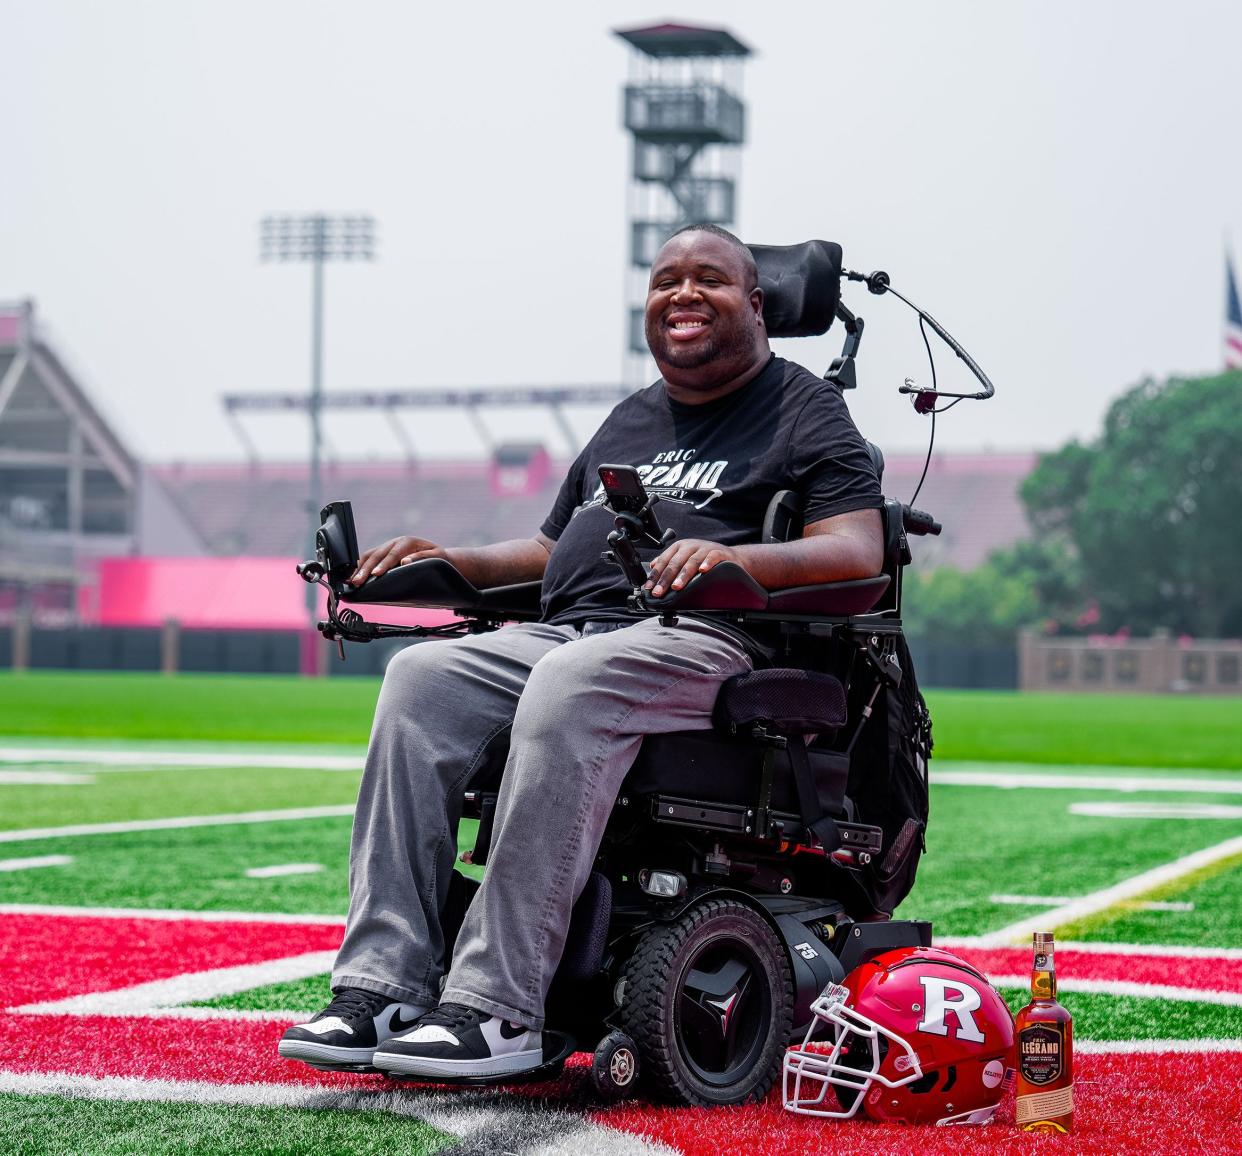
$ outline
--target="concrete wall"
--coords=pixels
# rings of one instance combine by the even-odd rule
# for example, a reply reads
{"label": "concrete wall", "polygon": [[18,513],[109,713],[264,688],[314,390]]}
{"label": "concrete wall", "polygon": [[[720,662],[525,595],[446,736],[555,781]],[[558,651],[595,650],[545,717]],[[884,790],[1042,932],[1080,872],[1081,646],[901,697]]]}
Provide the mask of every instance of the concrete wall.
{"label": "concrete wall", "polygon": [[1051,638],[1024,631],[1019,640],[1019,688],[1026,690],[1092,691],[1150,693],[1242,694],[1242,640],[1185,640],[1162,634],[1148,639]]}

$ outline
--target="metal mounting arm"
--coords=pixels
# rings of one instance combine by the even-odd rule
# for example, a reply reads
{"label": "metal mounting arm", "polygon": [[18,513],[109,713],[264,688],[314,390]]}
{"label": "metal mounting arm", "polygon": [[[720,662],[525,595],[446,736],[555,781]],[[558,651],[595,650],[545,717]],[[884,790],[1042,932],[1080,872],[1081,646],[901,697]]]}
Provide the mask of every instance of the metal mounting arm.
{"label": "metal mounting arm", "polygon": [[843,390],[857,387],[855,358],[859,347],[864,326],[863,319],[855,315],[843,303],[838,302],[836,309],[836,317],[842,321],[846,330],[846,336],[841,355],[834,359],[825,375],[825,379],[834,382]]}

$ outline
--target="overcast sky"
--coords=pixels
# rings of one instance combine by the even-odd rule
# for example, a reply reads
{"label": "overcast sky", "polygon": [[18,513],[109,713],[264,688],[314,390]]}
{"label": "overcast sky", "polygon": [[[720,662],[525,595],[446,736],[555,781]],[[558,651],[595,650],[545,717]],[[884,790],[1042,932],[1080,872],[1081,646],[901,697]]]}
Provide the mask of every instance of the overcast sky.
{"label": "overcast sky", "polygon": [[[817,235],[841,242],[849,266],[888,269],[895,284],[955,332],[997,383],[994,401],[959,405],[937,430],[943,447],[1048,448],[1096,433],[1109,399],[1140,378],[1219,368],[1225,238],[1231,231],[1242,255],[1242,148],[1238,148],[1242,6],[1232,0],[829,3],[479,3],[139,0],[0,0],[0,300],[32,297],[107,414],[139,455],[159,461],[240,457],[218,402],[222,391],[305,389],[309,378],[309,268],[258,263],[258,218],[274,211],[369,211],[378,221],[378,261],[327,270],[327,389],[619,381],[622,370],[629,139],[619,123],[628,49],[609,29],[669,19],[726,26],[756,51],[744,70],[750,137],[742,155],[738,230],[745,240],[786,244]],[[895,391],[905,375],[927,380],[925,356],[909,311],[852,286],[845,297],[867,321],[853,410],[864,433],[892,451],[923,445],[927,425]],[[326,432],[340,456],[396,456],[399,447],[381,417],[331,415]],[[462,417],[413,410],[406,421],[423,456],[479,451]],[[305,454],[305,422],[254,417],[247,427],[267,457]],[[780,344],[779,351],[822,372],[841,344],[837,329],[825,338]],[[489,414],[496,438],[535,432],[534,415]],[[937,359],[943,381],[970,382],[947,349]],[[583,437],[601,414],[573,415]]]}

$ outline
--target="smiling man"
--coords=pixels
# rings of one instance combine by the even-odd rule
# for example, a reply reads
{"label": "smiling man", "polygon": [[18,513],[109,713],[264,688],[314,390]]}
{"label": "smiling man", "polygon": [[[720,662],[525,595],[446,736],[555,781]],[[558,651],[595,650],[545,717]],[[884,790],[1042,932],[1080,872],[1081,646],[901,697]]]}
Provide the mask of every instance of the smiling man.
{"label": "smiling man", "polygon": [[[407,648],[391,661],[380,692],[351,844],[349,918],[332,977],[334,1000],[309,1023],[288,1030],[278,1048],[287,1057],[326,1067],[370,1066],[407,1077],[506,1077],[541,1065],[544,1000],[565,944],[573,904],[585,885],[618,790],[646,734],[710,728],[714,700],[723,680],[752,668],[751,651],[735,633],[709,620],[683,614],[672,627],[629,612],[624,574],[600,556],[612,522],[596,472],[601,463],[632,463],[661,502],[661,518],[679,537],[651,561],[648,588],[656,597],[729,559],[769,589],[875,575],[881,568],[880,490],[871,459],[836,387],[770,353],[754,259],[737,237],[715,226],[697,225],[673,235],[653,265],[646,310],[646,339],[663,377],[618,405],[573,464],[547,519],[535,536],[474,548],[446,548],[416,537],[399,537],[365,552],[351,581],[360,583],[406,561],[445,557],[479,587],[542,579],[542,619],[484,635]],[[442,924],[464,791],[506,731],[510,740],[487,869],[448,961]],[[799,541],[760,545],[759,532],[771,496],[787,488],[801,497],[806,527]]]}

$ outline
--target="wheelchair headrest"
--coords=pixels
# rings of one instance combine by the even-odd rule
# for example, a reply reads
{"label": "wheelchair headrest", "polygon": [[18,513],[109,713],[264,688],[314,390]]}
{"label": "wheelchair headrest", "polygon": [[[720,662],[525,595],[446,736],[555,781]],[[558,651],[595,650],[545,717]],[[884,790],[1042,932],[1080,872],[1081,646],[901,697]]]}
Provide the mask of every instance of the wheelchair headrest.
{"label": "wheelchair headrest", "polygon": [[758,268],[760,288],[764,291],[764,320],[770,337],[816,336],[825,333],[832,324],[840,298],[840,281],[843,255],[841,246],[832,242],[813,240],[790,246],[749,245]]}

